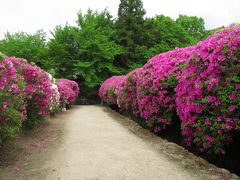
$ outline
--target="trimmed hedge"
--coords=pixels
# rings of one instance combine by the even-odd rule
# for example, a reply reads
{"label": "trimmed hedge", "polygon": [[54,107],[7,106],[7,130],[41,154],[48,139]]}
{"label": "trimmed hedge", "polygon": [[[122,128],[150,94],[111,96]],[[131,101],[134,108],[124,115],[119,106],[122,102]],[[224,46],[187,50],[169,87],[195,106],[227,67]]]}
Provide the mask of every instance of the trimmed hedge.
{"label": "trimmed hedge", "polygon": [[140,73],[141,74],[137,80],[137,96],[140,114],[143,119],[147,122],[147,125],[157,133],[165,129],[172,124],[173,117],[176,112],[176,105],[175,101],[176,97],[175,88],[178,83],[178,80],[181,75],[181,70],[184,65],[191,57],[191,52],[193,51],[193,47],[186,48],[176,49],[156,56],[148,61],[147,65],[144,65]]}
{"label": "trimmed hedge", "polygon": [[112,105],[117,104],[117,85],[118,87],[121,81],[122,83],[123,78],[125,78],[125,76],[113,76],[102,83],[100,88],[99,91],[99,96],[102,101],[103,102],[109,105]]}
{"label": "trimmed hedge", "polygon": [[57,81],[57,85],[60,95],[60,103],[62,108],[66,108],[66,105],[69,105],[74,104],[75,101],[78,96],[80,90],[78,84],[74,81],[66,79],[60,79]]}
{"label": "trimmed hedge", "polygon": [[[58,112],[60,107],[60,99],[63,99],[60,94],[56,85],[52,81],[52,77],[45,71],[33,64],[29,64],[26,59],[21,59],[13,57],[6,57],[0,53],[2,60],[0,60],[0,146],[5,140],[14,138],[21,130],[23,126],[26,128],[31,128],[34,126],[45,117],[52,113]],[[65,82],[65,91],[73,91],[73,93],[68,96],[63,98],[70,101],[70,103],[73,103],[78,94],[79,89],[78,84],[74,82],[69,80],[58,80]]]}
{"label": "trimmed hedge", "polygon": [[224,148],[231,142],[232,134],[239,133],[240,127],[239,115],[240,103],[240,26],[235,26],[223,30],[212,35],[206,39],[193,46],[185,48],[177,48],[171,51],[160,54],[149,60],[143,67],[132,72],[124,76],[121,81],[117,81],[115,76],[105,81],[108,85],[104,84],[100,87],[100,91],[104,88],[104,96],[99,92],[100,97],[102,101],[107,102],[111,99],[111,104],[118,104],[118,108],[134,115],[145,121],[148,127],[156,133],[168,128],[175,121],[174,117],[178,116],[181,123],[181,131],[187,145],[196,147],[201,152],[207,152],[217,154],[225,154]]}
{"label": "trimmed hedge", "polygon": [[141,69],[139,68],[132,71],[125,76],[125,78],[122,78],[122,79],[121,83],[119,83],[117,95],[118,103],[119,108],[120,108],[125,111],[133,113],[136,117],[139,117],[140,114],[138,105],[137,94],[137,90],[136,85],[139,74],[141,71]]}
{"label": "trimmed hedge", "polygon": [[239,122],[240,98],[240,39],[240,27],[232,27],[234,28],[226,29],[213,35],[196,45],[191,59],[184,68],[179,83],[176,88],[177,96],[177,106],[178,114],[182,121],[182,134],[186,137],[186,141],[190,146],[193,142],[198,147],[200,151],[212,151],[216,153],[224,153],[224,147],[231,142],[231,136],[233,132],[239,132],[240,125]]}

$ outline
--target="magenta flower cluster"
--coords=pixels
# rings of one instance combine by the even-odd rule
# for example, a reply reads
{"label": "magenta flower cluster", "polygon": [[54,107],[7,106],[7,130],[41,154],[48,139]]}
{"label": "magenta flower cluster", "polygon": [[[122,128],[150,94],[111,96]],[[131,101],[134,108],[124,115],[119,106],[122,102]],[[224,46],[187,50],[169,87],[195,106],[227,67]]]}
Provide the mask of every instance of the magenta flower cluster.
{"label": "magenta flower cluster", "polygon": [[[51,76],[45,71],[39,68],[38,66],[29,64],[26,59],[21,59],[13,57],[6,57],[2,60],[0,60],[0,144],[5,140],[9,138],[13,138],[21,128],[23,124],[30,126],[34,125],[42,118],[50,113],[54,106],[58,105],[58,101],[61,97],[56,96],[61,96],[58,91],[57,87],[55,87],[51,80]],[[70,87],[74,95],[70,97],[73,98],[77,96],[79,89],[77,83],[64,80],[67,91]],[[69,99],[71,103],[75,100]]]}
{"label": "magenta flower cluster", "polygon": [[37,113],[37,115],[42,116],[49,114],[50,105],[50,98],[52,97],[53,93],[52,87],[52,83],[49,77],[48,73],[38,67],[39,66],[29,64],[26,60],[12,57],[10,57],[6,59],[8,59],[13,63],[17,71],[18,72],[23,76],[24,80],[24,90],[23,90],[26,102],[26,106],[29,111],[30,108],[34,108]]}
{"label": "magenta flower cluster", "polygon": [[112,77],[103,82],[99,90],[99,94],[98,94],[101,100],[109,105],[117,104],[117,88],[119,87],[119,83],[123,81],[123,78],[125,78],[125,76],[112,76]]}
{"label": "magenta flower cluster", "polygon": [[122,82],[118,85],[117,97],[118,105],[121,109],[122,110],[133,113],[134,115],[138,117],[140,114],[137,97],[137,90],[136,85],[139,75],[140,71],[141,73],[141,68],[139,68],[132,71],[125,76],[125,78],[122,78]]}
{"label": "magenta flower cluster", "polygon": [[231,135],[234,131],[239,133],[240,123],[239,125],[240,91],[240,39],[240,27],[233,27],[235,28],[226,29],[211,36],[196,45],[191,59],[187,62],[185,67],[184,67],[176,89],[177,96],[176,101],[178,114],[182,121],[182,133],[185,137],[188,145],[194,144],[202,151],[211,151],[225,153],[224,148],[231,140]]}
{"label": "magenta flower cluster", "polygon": [[[26,111],[26,107],[24,101],[24,95],[23,91],[24,87],[23,86],[24,80],[23,76],[19,73],[17,71],[14,65],[11,60],[8,58],[1,61],[0,62],[0,144],[6,139],[10,138],[14,138],[15,132],[19,131],[19,129],[22,123],[25,119]],[[12,125],[7,126],[10,122]]]}
{"label": "magenta flower cluster", "polygon": [[[185,48],[177,48],[171,51],[160,54],[152,58],[141,68],[135,70],[124,76],[120,76],[120,79],[114,76],[104,82],[100,88],[99,95],[103,102],[108,102],[110,98],[112,103],[118,104],[121,110],[129,112],[133,114],[146,123],[148,127],[156,133],[168,128],[178,119],[181,121],[181,131],[187,145],[193,145],[198,148],[201,152],[225,153],[224,149],[231,141],[232,133],[239,133],[240,127],[239,119],[240,97],[240,27],[235,26],[216,33],[195,45]],[[114,86],[114,90],[110,89]]]}
{"label": "magenta flower cluster", "polygon": [[193,50],[193,47],[189,47],[187,48],[178,48],[174,50],[158,55],[148,61],[143,67],[140,73],[141,75],[137,80],[137,96],[140,114],[141,118],[143,118],[151,129],[156,133],[166,128],[172,124],[173,116],[176,111],[176,102],[175,104],[176,95],[175,88],[177,84],[178,80],[177,80],[181,75],[181,71],[182,67],[189,59]]}
{"label": "magenta flower cluster", "polygon": [[78,96],[80,90],[78,84],[74,81],[66,79],[59,79],[57,82],[58,92],[59,90],[60,96],[60,103],[63,108],[65,108],[67,104],[73,104]]}

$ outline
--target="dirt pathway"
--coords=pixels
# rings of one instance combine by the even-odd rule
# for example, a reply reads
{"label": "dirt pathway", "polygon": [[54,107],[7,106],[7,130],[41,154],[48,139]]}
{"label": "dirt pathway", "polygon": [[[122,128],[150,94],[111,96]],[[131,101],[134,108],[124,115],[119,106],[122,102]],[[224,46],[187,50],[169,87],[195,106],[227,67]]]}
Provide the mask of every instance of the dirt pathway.
{"label": "dirt pathway", "polygon": [[[42,130],[39,130],[37,134],[30,140],[26,140],[26,137],[22,137],[29,148],[34,150],[30,151],[23,148],[27,153],[24,158],[16,160],[14,163],[0,167],[0,179],[10,179],[53,180],[57,179],[66,180],[76,180],[87,179],[91,180],[112,179],[134,179],[138,180],[163,179],[173,180],[204,179],[217,179],[218,176],[225,177],[229,176],[232,180],[238,178],[227,171],[216,167],[199,158],[194,156],[175,144],[167,142],[143,129],[131,121],[114,112],[108,108],[99,106],[76,106],[68,112],[57,117]],[[16,141],[21,141],[21,138]]]}

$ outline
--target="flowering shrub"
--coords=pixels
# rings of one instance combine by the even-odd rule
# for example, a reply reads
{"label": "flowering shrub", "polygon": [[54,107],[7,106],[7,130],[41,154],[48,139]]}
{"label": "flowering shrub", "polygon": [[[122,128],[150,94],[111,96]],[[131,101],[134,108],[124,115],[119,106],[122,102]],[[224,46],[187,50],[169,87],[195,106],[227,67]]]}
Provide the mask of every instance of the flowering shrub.
{"label": "flowering shrub", "polygon": [[[38,122],[43,119],[43,117],[50,114],[50,112],[55,113],[59,108],[60,104],[60,100],[65,100],[63,101],[72,104],[76,98],[79,92],[79,88],[76,82],[65,79],[60,79],[58,82],[58,86],[52,82],[52,77],[46,72],[35,65],[28,64],[26,60],[13,57],[7,57],[0,53],[0,122],[0,144],[5,140],[14,137],[24,124],[25,127],[32,127]],[[59,85],[59,91],[57,90]]]}
{"label": "flowering shrub", "polygon": [[212,151],[216,153],[224,153],[224,146],[230,142],[232,132],[239,130],[240,90],[240,73],[240,27],[235,27],[223,30],[211,36],[205,40],[197,44],[190,60],[183,69],[182,75],[176,88],[177,96],[177,106],[178,114],[182,121],[182,133],[185,137],[188,145],[191,145],[192,141],[201,151]]}
{"label": "flowering shrub", "polygon": [[26,60],[13,57],[11,57],[5,58],[12,63],[18,73],[23,77],[25,86],[24,87],[24,99],[27,112],[27,121],[23,122],[26,127],[31,127],[37,123],[39,121],[45,116],[49,114],[50,110],[50,100],[53,94],[53,91],[51,87],[52,86],[51,81],[47,73],[35,65],[32,65],[28,64]]}
{"label": "flowering shrub", "polygon": [[120,109],[130,111],[133,115],[138,115],[145,120],[147,125],[156,133],[168,127],[173,121],[173,117],[178,115],[181,121],[181,130],[187,145],[194,145],[202,152],[207,151],[211,153],[224,153],[224,147],[231,143],[232,134],[239,133],[240,127],[239,114],[240,102],[240,26],[234,26],[227,29],[222,30],[193,46],[185,48],[177,48],[171,51],[160,54],[151,59],[140,69],[131,72],[122,78],[114,76],[105,81],[100,88],[99,93],[99,97],[105,102],[109,104],[118,104]]}
{"label": "flowering shrub", "polygon": [[137,69],[136,69],[127,74],[125,78],[122,78],[122,82],[120,83],[119,81],[118,85],[119,84],[117,95],[118,94],[117,100],[119,106],[121,110],[125,110],[125,111],[133,113],[134,115],[138,117],[139,115],[139,110],[137,98],[137,91],[136,84],[139,74],[139,72],[142,70],[139,68]]}
{"label": "flowering shrub", "polygon": [[26,110],[24,102],[24,97],[23,93],[24,85],[23,77],[19,74],[11,61],[11,59],[7,58],[2,61],[0,61],[0,144],[7,139],[12,138],[15,136],[20,129],[23,120],[25,120]]}
{"label": "flowering shrub", "polygon": [[57,85],[54,83],[56,83],[56,79],[51,76],[53,75],[49,74],[48,74],[50,79],[52,83],[52,87],[51,87],[53,91],[52,98],[51,96],[50,103],[50,111],[53,115],[54,114],[60,111],[60,93],[59,93]]}
{"label": "flowering shrub", "polygon": [[124,77],[125,76],[114,76],[104,81],[101,86],[99,90],[99,96],[102,101],[110,105],[117,104],[117,86],[119,86],[119,82],[123,82],[122,81]]}
{"label": "flowering shrub", "polygon": [[60,94],[60,103],[62,108],[66,108],[66,105],[69,104],[73,104],[77,97],[79,93],[79,88],[78,84],[74,81],[73,81],[66,79],[59,79],[57,83],[58,90]]}
{"label": "flowering shrub", "polygon": [[167,128],[172,122],[174,114],[176,114],[176,106],[175,102],[176,94],[174,90],[178,82],[178,79],[181,73],[181,69],[185,62],[189,60],[191,52],[193,49],[193,47],[189,47],[187,48],[178,48],[168,52],[160,54],[149,60],[147,64],[141,69],[140,74],[137,80],[137,95],[140,114],[142,118],[146,120],[148,126],[156,133],[162,130]]}
{"label": "flowering shrub", "polygon": [[53,114],[60,111],[60,93],[59,93],[57,85],[53,84],[52,83],[52,88],[53,92],[52,96],[50,100],[50,112]]}

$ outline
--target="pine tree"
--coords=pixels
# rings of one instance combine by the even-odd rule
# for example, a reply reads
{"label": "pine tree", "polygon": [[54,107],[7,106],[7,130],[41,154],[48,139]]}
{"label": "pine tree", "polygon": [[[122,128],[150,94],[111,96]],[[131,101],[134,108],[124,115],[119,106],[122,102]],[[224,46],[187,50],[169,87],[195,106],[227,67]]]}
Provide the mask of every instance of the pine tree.
{"label": "pine tree", "polygon": [[118,18],[116,22],[117,36],[117,41],[122,47],[123,45],[124,53],[117,59],[119,64],[119,65],[127,69],[131,69],[135,67],[139,66],[143,64],[144,59],[138,56],[137,52],[138,46],[143,44],[143,40],[142,42],[144,32],[143,28],[145,11],[143,7],[143,4],[141,0],[121,0],[118,11]]}

